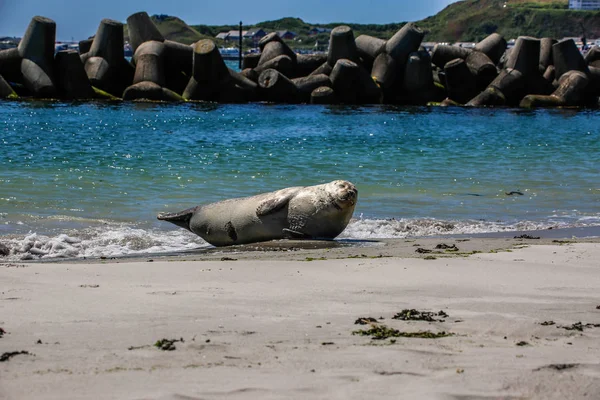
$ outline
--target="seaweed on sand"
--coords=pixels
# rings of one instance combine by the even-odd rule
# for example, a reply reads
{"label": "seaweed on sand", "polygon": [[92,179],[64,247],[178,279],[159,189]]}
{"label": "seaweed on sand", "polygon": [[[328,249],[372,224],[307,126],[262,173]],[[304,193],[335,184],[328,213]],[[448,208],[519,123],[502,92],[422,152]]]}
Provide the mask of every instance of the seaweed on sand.
{"label": "seaweed on sand", "polygon": [[600,327],[600,324],[596,324],[588,323],[585,324],[581,322],[578,322],[571,325],[565,326],[557,326],[557,328],[561,328],[567,330],[574,330],[581,331],[581,332],[586,328],[596,328]]}
{"label": "seaweed on sand", "polygon": [[435,319],[434,317],[448,318],[450,316],[448,314],[441,310],[438,312],[421,311],[414,309],[405,309],[395,315],[391,318],[405,321],[410,320],[414,320],[432,322],[444,322],[444,319]]}
{"label": "seaweed on sand", "polygon": [[360,329],[352,332],[353,335],[370,336],[374,340],[382,340],[392,337],[419,338],[428,339],[435,339],[452,336],[455,334],[443,331],[439,332],[424,331],[410,332],[405,332],[382,325],[374,326],[367,330]]}
{"label": "seaweed on sand", "polygon": [[22,354],[28,355],[31,354],[27,351],[14,351],[12,352],[6,352],[1,355],[0,356],[0,362],[5,362],[9,360],[11,358],[17,355]]}
{"label": "seaweed on sand", "polygon": [[154,345],[156,347],[164,351],[172,351],[176,349],[174,343],[179,342],[183,343],[184,342],[183,338],[177,339],[167,339],[163,338],[163,339],[157,341]]}

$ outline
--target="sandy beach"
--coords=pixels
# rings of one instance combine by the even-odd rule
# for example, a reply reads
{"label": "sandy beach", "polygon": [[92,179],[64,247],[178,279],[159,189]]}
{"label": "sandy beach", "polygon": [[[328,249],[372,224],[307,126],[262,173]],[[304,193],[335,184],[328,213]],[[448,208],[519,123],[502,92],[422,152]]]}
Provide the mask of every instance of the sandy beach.
{"label": "sandy beach", "polygon": [[[357,243],[284,242],[198,253],[128,259],[105,259],[35,263],[0,263],[0,354],[0,399],[355,399],[376,398],[437,399],[600,399],[600,240],[582,240],[483,238],[431,238]],[[372,339],[377,332],[385,338]]]}

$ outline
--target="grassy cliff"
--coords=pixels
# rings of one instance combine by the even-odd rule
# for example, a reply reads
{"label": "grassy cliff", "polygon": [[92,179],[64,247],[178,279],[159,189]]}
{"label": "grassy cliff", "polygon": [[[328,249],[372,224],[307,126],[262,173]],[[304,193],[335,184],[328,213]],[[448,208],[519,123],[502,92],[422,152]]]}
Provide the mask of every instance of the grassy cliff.
{"label": "grassy cliff", "polygon": [[520,0],[465,0],[450,5],[434,16],[419,21],[418,25],[428,32],[426,40],[435,41],[479,41],[491,33],[498,32],[508,39],[524,35],[538,37],[550,37],[559,38],[572,36],[594,38],[600,37],[600,11],[580,11],[568,9],[568,0],[538,0],[534,1]]}
{"label": "grassy cliff", "polygon": [[[184,21],[177,17],[164,15],[152,15],[151,19],[163,36],[167,39],[179,42],[185,44],[191,44],[201,39],[212,38],[210,35],[203,34],[185,23]],[[127,25],[124,26],[124,34],[125,40],[129,40],[129,34]]]}
{"label": "grassy cliff", "polygon": [[[568,0],[463,0],[450,5],[435,15],[420,21],[416,21],[417,25],[427,32],[425,41],[451,42],[460,41],[478,41],[495,32],[502,34],[507,40],[520,36],[551,37],[555,38],[572,37],[600,38],[600,11],[580,11],[568,9]],[[288,30],[295,32],[299,36],[293,43],[294,48],[311,48],[317,40],[324,42],[328,40],[330,34],[324,33],[314,37],[308,37],[308,31],[315,26],[331,28],[344,24],[353,28],[355,35],[366,34],[386,39],[392,36],[407,21],[387,24],[350,24],[342,22],[334,22],[326,24],[311,24],[300,19],[290,17],[272,21],[266,21],[253,25],[244,25],[243,30],[259,27],[269,31]],[[233,21],[233,25],[188,25],[180,18],[163,15],[153,15],[152,19],[165,38],[188,44],[204,38],[214,38],[221,31],[237,30],[239,26]],[[125,27],[126,38],[129,33]],[[217,40],[219,45],[225,44]],[[249,42],[244,46],[250,46]]]}

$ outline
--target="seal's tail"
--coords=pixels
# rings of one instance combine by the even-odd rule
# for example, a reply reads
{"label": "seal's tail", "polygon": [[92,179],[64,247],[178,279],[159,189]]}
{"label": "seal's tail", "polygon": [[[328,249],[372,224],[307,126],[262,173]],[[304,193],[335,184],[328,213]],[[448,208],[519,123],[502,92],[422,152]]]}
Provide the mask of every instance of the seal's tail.
{"label": "seal's tail", "polygon": [[160,213],[157,215],[157,219],[167,221],[184,228],[190,230],[189,223],[192,217],[194,212],[198,207],[194,207],[189,209],[188,209],[175,213]]}

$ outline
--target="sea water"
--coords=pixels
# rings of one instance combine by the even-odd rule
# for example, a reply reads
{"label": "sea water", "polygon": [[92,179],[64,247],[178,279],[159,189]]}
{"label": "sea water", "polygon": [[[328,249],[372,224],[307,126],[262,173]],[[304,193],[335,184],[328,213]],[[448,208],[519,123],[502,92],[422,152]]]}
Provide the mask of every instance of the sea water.
{"label": "sea water", "polygon": [[597,110],[540,110],[367,106],[363,107],[259,104],[233,105],[202,104],[82,103],[41,102],[0,102],[0,242],[12,249],[10,258],[93,257],[186,250],[209,246],[202,239],[176,226],[156,219],[158,212],[175,211],[228,198],[248,196],[285,187],[315,185],[338,179],[350,180],[360,190],[353,220],[340,239],[375,239],[600,225],[600,115]]}

